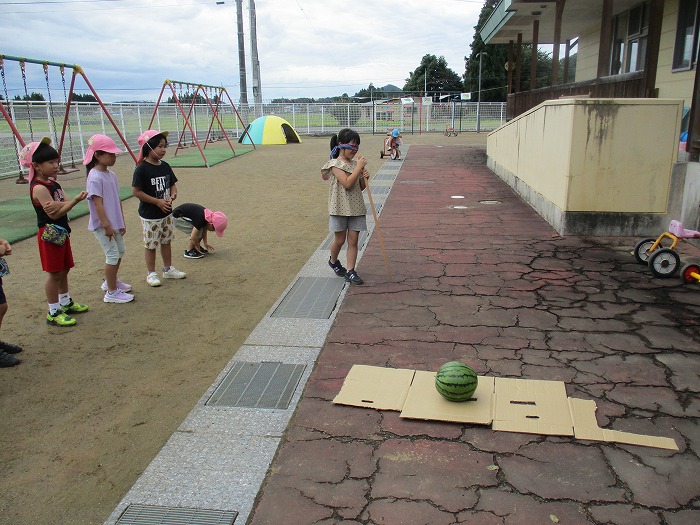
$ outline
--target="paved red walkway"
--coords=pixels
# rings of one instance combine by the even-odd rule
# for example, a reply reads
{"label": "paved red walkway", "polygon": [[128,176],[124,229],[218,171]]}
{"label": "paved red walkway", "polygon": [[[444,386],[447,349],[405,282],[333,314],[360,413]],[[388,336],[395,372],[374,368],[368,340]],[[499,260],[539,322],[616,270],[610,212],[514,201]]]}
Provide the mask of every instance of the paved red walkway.
{"label": "paved red walkway", "polygon": [[[367,284],[352,288],[346,296],[249,521],[251,525],[294,524],[379,524],[396,525],[606,523],[637,525],[700,523],[700,434],[698,427],[700,379],[700,286],[682,286],[680,279],[657,280],[630,255],[634,239],[563,238],[485,167],[484,150],[464,147],[412,146],[381,215],[381,228],[394,275],[388,283],[377,236],[373,236],[358,269]],[[597,401],[599,424],[607,428],[675,438],[680,452],[546,436],[499,432],[481,426],[401,420],[398,414],[331,404],[352,364],[435,370],[449,359],[468,362],[482,375],[566,381],[568,395]]]}

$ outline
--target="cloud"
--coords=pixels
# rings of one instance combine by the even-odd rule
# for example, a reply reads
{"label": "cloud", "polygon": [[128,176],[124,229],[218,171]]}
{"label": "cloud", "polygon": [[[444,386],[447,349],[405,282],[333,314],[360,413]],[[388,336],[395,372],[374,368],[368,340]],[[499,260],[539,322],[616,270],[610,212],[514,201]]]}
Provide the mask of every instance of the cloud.
{"label": "cloud", "polygon": [[[165,79],[170,79],[225,86],[234,99],[240,95],[235,0],[226,0],[225,5],[216,5],[216,0],[119,0],[110,2],[69,0],[52,4],[37,4],[27,0],[26,4],[0,4],[1,54],[80,65],[102,98],[107,101],[126,100],[156,100]],[[353,93],[373,83],[377,88],[390,83],[401,87],[425,54],[444,56],[450,68],[460,75],[464,71],[463,56],[468,54],[481,3],[468,0],[449,0],[428,4],[415,0],[379,3],[332,0],[257,0],[256,5],[258,46],[263,98],[321,97]],[[243,11],[247,70],[248,99],[252,100],[252,72],[248,1]],[[24,91],[17,63],[5,61],[11,97]],[[27,65],[28,91],[46,89],[41,66]],[[52,71],[50,81],[51,88],[62,90],[60,76]],[[86,85],[78,79],[76,89],[85,93]]]}

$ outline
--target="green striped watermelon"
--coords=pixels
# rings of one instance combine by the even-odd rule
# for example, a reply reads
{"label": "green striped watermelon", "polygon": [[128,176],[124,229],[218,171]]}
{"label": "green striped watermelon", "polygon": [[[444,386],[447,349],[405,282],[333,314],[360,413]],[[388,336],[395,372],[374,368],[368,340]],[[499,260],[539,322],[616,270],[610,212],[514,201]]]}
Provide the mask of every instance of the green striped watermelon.
{"label": "green striped watermelon", "polygon": [[468,365],[455,361],[443,364],[436,375],[435,384],[438,393],[448,400],[457,402],[469,400],[472,396],[477,387],[478,381],[477,374]]}

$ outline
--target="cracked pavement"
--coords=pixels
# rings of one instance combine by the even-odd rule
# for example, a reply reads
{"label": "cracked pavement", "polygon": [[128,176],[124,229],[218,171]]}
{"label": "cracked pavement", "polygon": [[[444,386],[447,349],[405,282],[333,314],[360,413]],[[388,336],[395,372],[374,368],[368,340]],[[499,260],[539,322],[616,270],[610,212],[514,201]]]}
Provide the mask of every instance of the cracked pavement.
{"label": "cracked pavement", "polygon": [[[684,285],[679,277],[658,280],[630,254],[637,239],[562,237],[486,167],[484,148],[412,146],[379,219],[393,275],[388,282],[378,240],[373,236],[357,268],[366,285],[350,287],[247,523],[251,524],[486,525],[551,524],[687,525],[700,523],[700,433],[698,426],[700,379],[700,285]],[[352,364],[431,370],[452,359],[467,362],[481,375],[565,381],[568,396],[596,400],[599,427],[674,438],[679,452],[564,437],[500,432],[482,426],[400,419],[398,413],[332,404]],[[684,261],[700,255],[700,249],[684,243],[678,248]]]}

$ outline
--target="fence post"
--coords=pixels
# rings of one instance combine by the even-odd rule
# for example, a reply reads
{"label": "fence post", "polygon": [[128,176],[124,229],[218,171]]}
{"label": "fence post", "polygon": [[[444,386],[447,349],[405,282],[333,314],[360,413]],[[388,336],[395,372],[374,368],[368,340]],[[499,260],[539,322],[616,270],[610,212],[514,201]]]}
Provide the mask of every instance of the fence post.
{"label": "fence post", "polygon": [[84,140],[82,126],[80,116],[80,103],[76,103],[74,106],[75,108],[78,127],[78,134],[80,138],[80,145],[83,156],[85,155],[84,146],[86,141]]}
{"label": "fence post", "polygon": [[321,133],[323,134],[325,130],[325,105],[321,105]]}
{"label": "fence post", "polygon": [[120,117],[123,134],[124,132],[125,134],[126,128],[124,117],[124,108],[123,104],[120,104]]}

